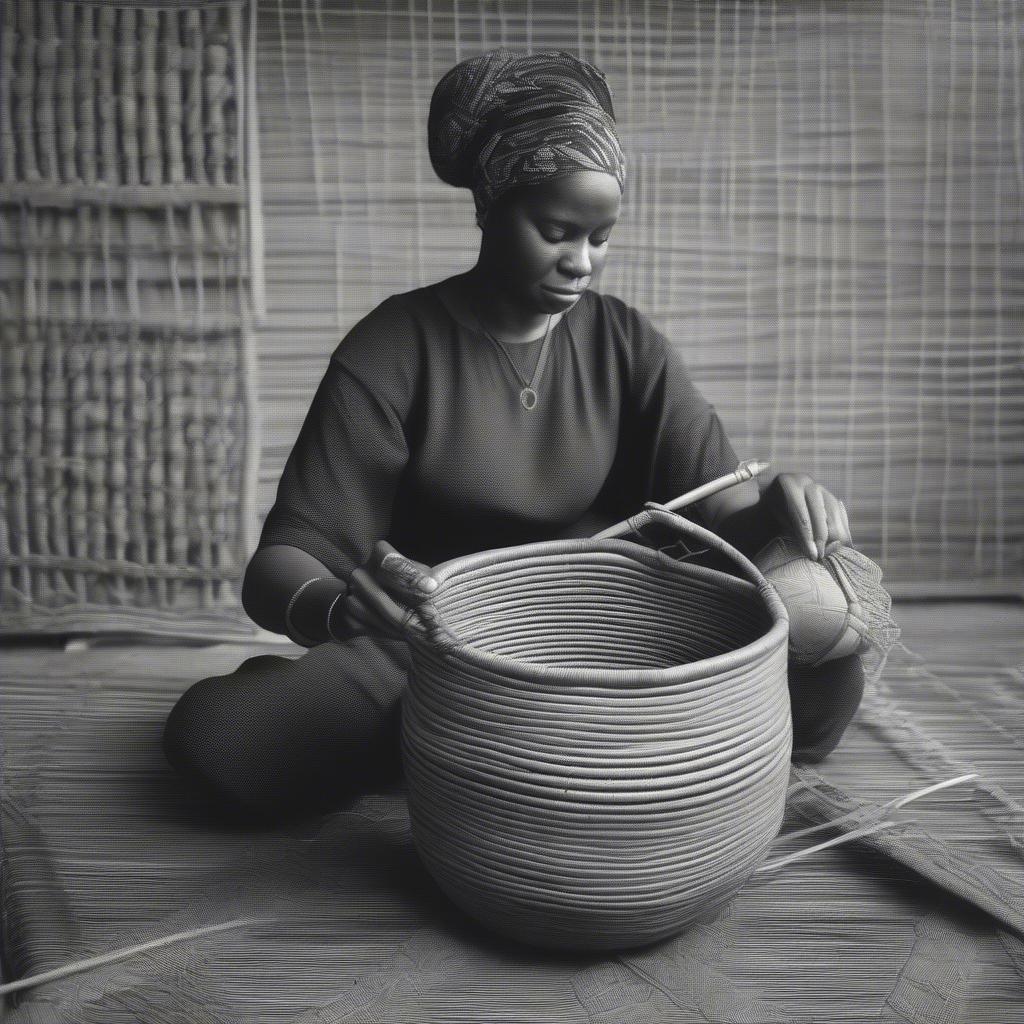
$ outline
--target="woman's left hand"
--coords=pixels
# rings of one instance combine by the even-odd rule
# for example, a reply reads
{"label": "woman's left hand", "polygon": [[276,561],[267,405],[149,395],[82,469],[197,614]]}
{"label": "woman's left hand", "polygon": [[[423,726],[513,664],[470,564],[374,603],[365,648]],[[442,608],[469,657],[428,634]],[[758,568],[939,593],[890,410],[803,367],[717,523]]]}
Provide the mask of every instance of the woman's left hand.
{"label": "woman's left hand", "polygon": [[810,558],[820,561],[830,544],[837,543],[853,546],[846,506],[820,484],[805,474],[780,473],[773,480],[766,493],[771,492],[770,508],[782,527],[802,542]]}

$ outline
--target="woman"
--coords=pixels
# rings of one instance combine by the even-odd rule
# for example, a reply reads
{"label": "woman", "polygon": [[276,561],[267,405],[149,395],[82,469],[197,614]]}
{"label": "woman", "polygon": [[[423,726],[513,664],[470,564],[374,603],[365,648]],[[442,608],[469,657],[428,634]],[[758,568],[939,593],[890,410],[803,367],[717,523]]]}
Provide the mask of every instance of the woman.
{"label": "woman", "polygon": [[[392,623],[436,587],[428,566],[475,550],[549,539],[588,536],[637,512],[647,500],[666,502],[738,464],[715,410],[693,385],[677,352],[644,316],[619,299],[590,289],[605,261],[624,186],[625,160],[616,135],[611,95],[601,71],[563,51],[522,55],[501,48],[460,63],[440,80],[432,98],[428,128],[431,161],[443,181],[472,189],[482,235],[478,261],[469,272],[385,300],[353,328],[333,354],[286,466],[243,585],[243,604],[254,621],[311,649],[297,660],[268,654],[248,659],[232,673],[196,682],[178,701],[164,728],[165,755],[182,773],[233,807],[274,817],[331,809],[348,797],[394,780],[400,772],[398,712],[409,665],[407,647]],[[694,514],[749,556],[779,532],[800,536],[815,559],[833,542],[852,543],[844,508],[829,492],[804,475],[782,474],[762,496],[753,480],[703,500]],[[820,760],[835,746],[860,701],[864,676],[855,655],[809,670],[790,664],[795,759]]]}

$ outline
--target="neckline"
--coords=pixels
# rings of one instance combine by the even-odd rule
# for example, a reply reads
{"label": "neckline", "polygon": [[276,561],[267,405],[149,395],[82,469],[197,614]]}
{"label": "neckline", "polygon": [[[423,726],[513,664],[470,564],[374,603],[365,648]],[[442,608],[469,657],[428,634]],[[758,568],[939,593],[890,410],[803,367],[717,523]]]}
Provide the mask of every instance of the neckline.
{"label": "neckline", "polygon": [[[440,305],[449,319],[482,341],[488,341],[486,334],[478,324],[466,322],[449,304],[443,293],[443,288],[451,278],[447,278],[427,287],[433,294],[436,302]],[[583,301],[589,289],[587,289],[573,306],[562,314],[560,318],[551,328],[551,337],[553,340],[563,325]],[[525,342],[500,342],[501,345],[518,350],[528,350],[542,343],[544,339],[544,333],[538,337]]]}

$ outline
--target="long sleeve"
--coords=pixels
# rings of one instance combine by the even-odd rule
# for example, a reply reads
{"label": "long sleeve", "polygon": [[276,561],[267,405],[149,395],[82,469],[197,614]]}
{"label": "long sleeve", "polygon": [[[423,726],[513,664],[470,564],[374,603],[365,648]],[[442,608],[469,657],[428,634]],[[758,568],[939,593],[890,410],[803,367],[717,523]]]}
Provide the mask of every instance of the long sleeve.
{"label": "long sleeve", "polygon": [[[242,591],[242,603],[249,617],[256,623],[269,631],[288,635],[307,646],[328,640],[328,613],[336,597],[345,592],[346,584],[337,578],[317,559],[297,547],[286,545],[270,545],[259,550],[251,559],[246,570]],[[299,594],[286,621],[286,611],[295,594]]]}
{"label": "long sleeve", "polygon": [[317,389],[298,436],[282,472],[275,502],[265,520],[257,551],[272,545],[289,545],[302,549],[344,581],[369,555],[375,542],[389,534],[395,496],[409,453],[403,425],[402,374],[377,372],[373,369],[393,359],[396,348],[394,318],[384,314],[362,321],[336,350]]}
{"label": "long sleeve", "polygon": [[[631,368],[628,403],[630,457],[636,459],[642,476],[640,483],[644,499],[665,503],[702,484],[735,469],[739,460],[729,441],[717,412],[693,383],[680,352],[639,312],[632,310],[634,364]],[[697,510],[692,509],[686,514],[693,516]]]}

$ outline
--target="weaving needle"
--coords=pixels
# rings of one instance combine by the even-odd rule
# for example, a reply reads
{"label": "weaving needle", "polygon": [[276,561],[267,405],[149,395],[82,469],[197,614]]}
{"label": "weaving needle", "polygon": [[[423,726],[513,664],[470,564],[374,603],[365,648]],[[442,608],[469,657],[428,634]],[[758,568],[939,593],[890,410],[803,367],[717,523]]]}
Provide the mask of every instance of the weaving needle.
{"label": "weaving needle", "polygon": [[[736,470],[706,483],[658,507],[671,511],[691,505],[713,494],[759,475],[770,466],[770,462],[755,460],[745,460],[738,465]],[[593,539],[610,539],[632,531],[631,523],[627,520],[613,525],[594,535]]]}
{"label": "weaving needle", "polygon": [[767,461],[760,461],[755,459],[740,462],[736,470],[706,483],[666,503],[663,507],[670,510],[675,510],[695,503],[715,493],[755,477],[765,471],[771,464]]}

